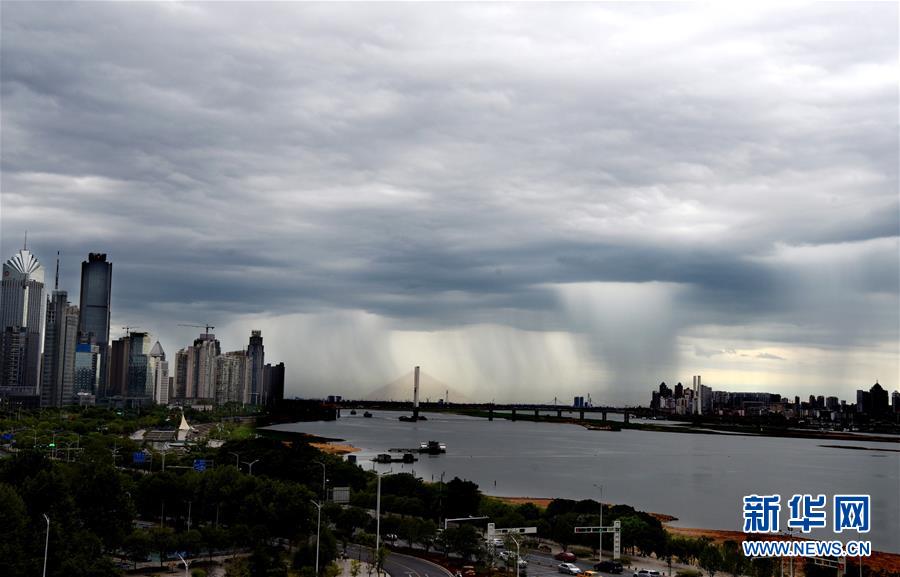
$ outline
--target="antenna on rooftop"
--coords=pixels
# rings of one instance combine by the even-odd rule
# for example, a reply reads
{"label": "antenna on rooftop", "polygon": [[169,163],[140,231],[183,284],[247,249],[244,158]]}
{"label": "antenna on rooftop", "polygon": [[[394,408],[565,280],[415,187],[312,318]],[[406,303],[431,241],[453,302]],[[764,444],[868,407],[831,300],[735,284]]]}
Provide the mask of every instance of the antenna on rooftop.
{"label": "antenna on rooftop", "polygon": [[59,261],[60,251],[57,251],[56,267],[55,280],[54,291],[58,291],[59,269]]}

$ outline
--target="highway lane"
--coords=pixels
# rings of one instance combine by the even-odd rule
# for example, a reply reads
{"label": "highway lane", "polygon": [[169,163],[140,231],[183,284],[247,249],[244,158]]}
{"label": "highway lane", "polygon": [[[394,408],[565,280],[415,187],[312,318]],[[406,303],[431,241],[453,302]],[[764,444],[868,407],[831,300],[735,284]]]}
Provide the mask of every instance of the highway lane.
{"label": "highway lane", "polygon": [[[426,560],[390,551],[385,561],[384,569],[393,577],[453,577],[452,573],[440,566]],[[348,556],[352,558],[360,558],[371,563],[372,553],[371,549],[354,545],[350,545],[348,549]]]}

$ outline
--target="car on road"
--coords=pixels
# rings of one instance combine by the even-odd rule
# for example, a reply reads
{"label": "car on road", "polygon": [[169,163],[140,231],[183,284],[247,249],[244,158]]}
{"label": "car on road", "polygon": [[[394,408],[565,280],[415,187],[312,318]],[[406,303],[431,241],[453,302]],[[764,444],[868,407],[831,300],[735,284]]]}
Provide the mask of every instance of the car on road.
{"label": "car on road", "polygon": [[502,560],[505,561],[509,559],[511,554],[509,551],[507,551],[503,550],[498,553],[498,557]]}
{"label": "car on road", "polygon": [[581,577],[599,577],[596,571],[590,570],[586,570],[581,572]]}
{"label": "car on road", "polygon": [[661,573],[659,571],[655,570],[641,569],[633,574],[633,577],[661,577]]}
{"label": "car on road", "polygon": [[593,566],[595,570],[601,571],[613,574],[621,574],[623,571],[623,567],[621,563],[616,561],[602,561],[597,563]]}
{"label": "car on road", "polygon": [[561,552],[554,555],[554,559],[561,561],[568,562],[574,562],[577,558],[573,553],[566,551]]}
{"label": "car on road", "polygon": [[558,572],[571,575],[577,575],[581,573],[581,569],[576,565],[572,563],[565,562],[558,565]]}

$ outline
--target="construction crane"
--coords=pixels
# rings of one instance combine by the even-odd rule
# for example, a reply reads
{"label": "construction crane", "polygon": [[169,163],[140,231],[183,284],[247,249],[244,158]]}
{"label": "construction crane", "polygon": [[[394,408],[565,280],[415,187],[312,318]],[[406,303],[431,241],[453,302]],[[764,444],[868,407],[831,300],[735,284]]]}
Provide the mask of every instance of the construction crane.
{"label": "construction crane", "polygon": [[130,335],[132,331],[132,329],[136,329],[141,327],[128,326],[124,326],[122,327],[126,332],[126,337],[130,337]]}
{"label": "construction crane", "polygon": [[207,323],[208,324],[203,325],[193,324],[178,324],[178,326],[190,327],[199,328],[204,328],[206,334],[209,334],[210,330],[215,328],[215,326],[213,326]]}

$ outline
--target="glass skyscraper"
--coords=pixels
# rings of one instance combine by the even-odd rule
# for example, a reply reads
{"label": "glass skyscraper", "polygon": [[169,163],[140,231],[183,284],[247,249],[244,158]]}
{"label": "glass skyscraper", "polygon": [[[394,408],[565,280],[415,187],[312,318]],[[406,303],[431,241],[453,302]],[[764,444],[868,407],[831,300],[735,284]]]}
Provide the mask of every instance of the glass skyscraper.
{"label": "glass skyscraper", "polygon": [[79,330],[81,342],[96,344],[99,349],[101,363],[98,396],[106,396],[109,382],[109,351],[112,263],[108,262],[105,253],[90,253],[87,261],[82,261]]}

